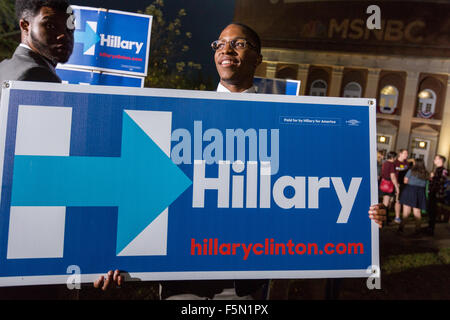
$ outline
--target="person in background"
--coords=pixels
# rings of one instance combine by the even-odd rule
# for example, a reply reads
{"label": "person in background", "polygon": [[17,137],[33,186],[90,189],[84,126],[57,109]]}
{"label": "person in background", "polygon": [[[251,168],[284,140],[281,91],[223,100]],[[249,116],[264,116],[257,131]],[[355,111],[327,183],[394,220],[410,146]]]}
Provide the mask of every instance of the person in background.
{"label": "person in background", "polygon": [[401,213],[401,209],[402,205],[400,204],[398,200],[404,188],[404,178],[409,168],[408,155],[408,151],[405,149],[401,149],[398,154],[397,158],[394,162],[395,168],[397,172],[397,178],[399,185],[399,194],[396,195],[395,200],[395,217],[394,222],[400,225],[401,219],[400,217]]}
{"label": "person in background", "polygon": [[378,184],[380,183],[381,177],[381,172],[383,161],[383,157],[384,159],[383,153],[381,151],[377,151],[377,176]]}
{"label": "person in background", "polygon": [[387,160],[383,163],[381,171],[381,180],[382,179],[392,182],[394,187],[392,192],[385,192],[380,189],[380,194],[382,198],[383,204],[386,208],[389,208],[391,204],[394,197],[398,197],[399,193],[398,173],[395,169],[395,165],[394,162],[397,156],[397,152],[392,151],[387,154]]}
{"label": "person in background", "polygon": [[74,29],[69,28],[67,22],[70,16],[67,12],[69,5],[68,0],[16,0],[15,9],[21,32],[21,42],[15,51],[11,59],[5,59],[0,64],[0,82],[7,80],[49,82],[61,83],[61,79],[56,75],[55,68],[58,63],[63,63],[67,62],[73,50],[74,42]]}
{"label": "person in background", "polygon": [[425,192],[427,181],[429,177],[429,173],[426,169],[423,159],[416,159],[414,165],[406,174],[404,179],[405,187],[401,195],[399,200],[403,207],[403,217],[399,227],[399,232],[403,232],[406,221],[410,214],[411,214],[411,208],[416,222],[416,227],[414,235],[420,235],[421,217],[421,211],[426,209],[426,196]]}
{"label": "person in background", "polygon": [[427,210],[429,221],[429,225],[426,231],[429,235],[434,235],[437,207],[438,203],[443,203],[445,198],[445,184],[447,180],[448,176],[448,172],[444,166],[446,159],[443,155],[436,155],[434,159],[434,163],[435,167],[434,171],[430,174],[430,181],[428,191],[428,205]]}

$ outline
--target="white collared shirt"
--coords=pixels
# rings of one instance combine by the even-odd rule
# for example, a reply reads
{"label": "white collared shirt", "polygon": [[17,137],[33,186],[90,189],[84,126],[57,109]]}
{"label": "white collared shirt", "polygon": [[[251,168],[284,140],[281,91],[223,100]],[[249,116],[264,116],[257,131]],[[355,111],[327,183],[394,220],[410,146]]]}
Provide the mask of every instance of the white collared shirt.
{"label": "white collared shirt", "polygon": [[29,50],[32,50],[29,46],[23,43],[20,43],[19,46],[23,47]]}
{"label": "white collared shirt", "polygon": [[[218,86],[216,91],[219,92],[224,92],[231,93],[231,91],[229,90],[219,82]],[[253,86],[242,92],[243,93],[257,93],[257,88],[254,84]]]}

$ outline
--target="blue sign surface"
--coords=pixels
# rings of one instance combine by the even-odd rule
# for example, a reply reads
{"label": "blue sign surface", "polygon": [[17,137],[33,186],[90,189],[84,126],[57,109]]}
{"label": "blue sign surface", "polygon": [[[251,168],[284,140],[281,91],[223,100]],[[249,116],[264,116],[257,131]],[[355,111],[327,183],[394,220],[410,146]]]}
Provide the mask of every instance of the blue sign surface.
{"label": "blue sign surface", "polygon": [[375,108],[369,99],[302,97],[256,94],[233,94],[209,92],[85,86],[20,82],[11,82],[9,88],[3,90],[0,120],[0,177],[2,181],[0,216],[0,286],[12,285],[66,283],[70,266],[80,268],[83,282],[90,282],[110,269],[120,269],[141,280],[336,277],[368,277],[367,268],[378,264],[378,228],[368,217],[368,206],[377,202]]}
{"label": "blue sign surface", "polygon": [[152,18],[151,16],[139,14],[85,7],[71,6],[75,17],[74,50],[69,60],[64,66],[68,67],[83,68],[94,70],[116,72],[142,76],[147,74]]}
{"label": "blue sign surface", "polygon": [[92,71],[83,70],[65,69],[57,68],[56,71],[57,75],[62,79],[63,83],[74,84],[104,85],[113,86],[136,87],[143,87],[144,83],[144,77],[137,77],[118,74],[104,73]]}
{"label": "blue sign surface", "polygon": [[267,78],[255,77],[254,79],[254,83],[257,88],[259,93],[276,94],[294,95],[295,96],[299,94],[300,87],[301,83],[297,80],[279,79],[271,79]]}

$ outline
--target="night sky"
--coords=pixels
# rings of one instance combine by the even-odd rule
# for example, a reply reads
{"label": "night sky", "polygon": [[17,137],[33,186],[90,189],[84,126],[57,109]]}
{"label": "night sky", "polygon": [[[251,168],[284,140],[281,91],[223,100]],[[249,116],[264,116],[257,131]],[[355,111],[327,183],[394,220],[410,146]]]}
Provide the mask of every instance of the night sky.
{"label": "night sky", "polygon": [[[213,60],[213,53],[210,47],[212,41],[216,40],[221,31],[228,23],[232,21],[234,13],[234,0],[164,0],[164,11],[166,21],[171,21],[179,10],[184,8],[188,14],[182,20],[183,31],[188,31],[192,33],[191,43],[187,43],[190,47],[188,54],[187,59],[202,64],[205,75],[209,75],[218,80]],[[74,5],[105,8],[131,12],[143,10],[154,1],[151,0],[71,0],[70,3]]]}

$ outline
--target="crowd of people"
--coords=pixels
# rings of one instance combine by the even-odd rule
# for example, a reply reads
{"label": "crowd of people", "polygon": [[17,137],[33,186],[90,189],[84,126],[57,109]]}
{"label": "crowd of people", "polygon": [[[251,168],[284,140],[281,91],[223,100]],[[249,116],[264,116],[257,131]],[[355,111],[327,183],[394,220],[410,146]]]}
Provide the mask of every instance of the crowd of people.
{"label": "crowd of people", "polygon": [[[443,155],[436,155],[434,159],[434,170],[429,173],[422,158],[414,159],[408,159],[408,150],[402,149],[397,153],[393,151],[387,153],[385,157],[382,152],[378,152],[377,158],[378,164],[378,171],[379,193],[383,203],[388,209],[392,207],[395,213],[394,223],[398,224],[398,232],[402,235],[408,219],[412,212],[414,216],[416,225],[415,229],[414,236],[427,235],[434,235],[435,226],[437,218],[438,207],[443,204],[448,204],[450,201],[448,192],[446,191],[449,186],[448,171],[445,167],[446,159]],[[421,227],[422,221],[422,215],[426,213],[428,217],[428,225],[425,229]],[[448,221],[448,215],[442,219]],[[387,223],[390,221],[388,212]]]}

